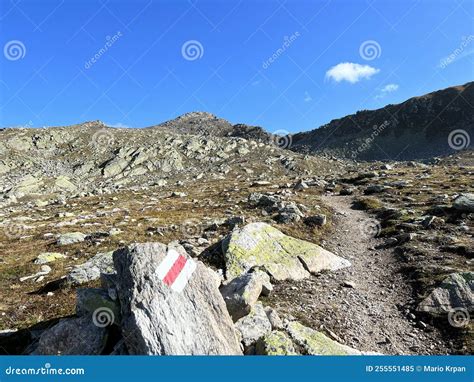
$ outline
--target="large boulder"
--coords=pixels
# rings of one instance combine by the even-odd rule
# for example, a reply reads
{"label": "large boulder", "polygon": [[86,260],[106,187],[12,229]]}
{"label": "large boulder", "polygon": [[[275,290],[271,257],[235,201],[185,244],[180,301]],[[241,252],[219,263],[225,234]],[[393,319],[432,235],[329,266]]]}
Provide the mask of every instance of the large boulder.
{"label": "large boulder", "polygon": [[226,285],[222,286],[220,290],[225,302],[226,302],[227,308],[234,321],[235,321],[248,314],[256,303],[263,290],[265,284],[265,289],[272,288],[270,282],[268,274],[261,271],[254,272],[245,274],[234,279]]}
{"label": "large boulder", "polygon": [[67,282],[72,285],[78,285],[86,283],[100,278],[101,273],[112,273],[115,271],[113,261],[113,252],[106,252],[97,254],[86,262],[82,264],[75,266],[67,276]]}
{"label": "large boulder", "polygon": [[474,212],[474,194],[472,193],[465,193],[460,195],[454,200],[453,205],[454,208],[460,211],[468,213]]}
{"label": "large boulder", "polygon": [[38,355],[100,355],[105,348],[108,334],[107,328],[96,323],[91,315],[87,315],[82,317],[76,318],[63,319],[57,324],[43,333],[40,338],[36,349],[33,354]]}
{"label": "large boulder", "polygon": [[255,266],[259,266],[264,269],[276,280],[284,280],[288,279],[299,280],[306,278],[312,273],[317,273],[324,270],[333,271],[350,266],[350,262],[337,256],[315,244],[291,237],[284,234],[280,231],[265,223],[250,223],[242,228],[236,229],[223,240],[223,254],[226,266],[226,275],[228,279],[232,279],[248,271]]}
{"label": "large boulder", "polygon": [[114,253],[114,263],[117,271],[116,286],[121,307],[122,319],[121,328],[129,354],[168,355],[232,355],[241,354],[240,346],[224,301],[218,289],[220,281],[216,274],[201,263],[193,261],[181,246],[169,246],[159,243],[133,244]]}
{"label": "large boulder", "polygon": [[440,285],[431,292],[418,306],[418,310],[424,312],[428,312],[436,315],[440,315],[448,313],[458,308],[465,309],[469,311],[474,311],[474,272],[466,272],[464,273],[454,273],[445,278]]}

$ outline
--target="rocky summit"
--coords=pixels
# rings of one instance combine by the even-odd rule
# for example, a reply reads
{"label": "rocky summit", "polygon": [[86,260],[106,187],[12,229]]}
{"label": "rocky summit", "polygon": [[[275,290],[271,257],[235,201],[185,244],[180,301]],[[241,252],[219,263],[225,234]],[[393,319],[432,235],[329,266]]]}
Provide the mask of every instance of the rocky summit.
{"label": "rocky summit", "polygon": [[[10,128],[0,130],[0,352],[9,354],[214,355],[468,354],[473,352],[474,254],[474,155],[469,146],[450,152],[445,127],[432,136],[428,132],[428,120],[441,109],[453,122],[453,128],[472,130],[472,112],[461,100],[472,99],[472,84],[465,85],[386,107],[398,122],[372,139],[386,152],[388,142],[399,148],[403,136],[415,145],[398,159],[386,160],[372,151],[356,158],[313,149],[328,134],[327,148],[348,150],[367,134],[374,123],[383,123],[381,112],[362,112],[347,118],[362,126],[356,140],[347,120],[339,120],[313,132],[278,137],[257,126],[234,124],[207,112],[193,112],[148,128],[112,128],[97,120],[71,126],[36,129]],[[449,102],[451,94],[463,94],[454,104]],[[416,126],[426,126],[424,130],[414,132]]]}

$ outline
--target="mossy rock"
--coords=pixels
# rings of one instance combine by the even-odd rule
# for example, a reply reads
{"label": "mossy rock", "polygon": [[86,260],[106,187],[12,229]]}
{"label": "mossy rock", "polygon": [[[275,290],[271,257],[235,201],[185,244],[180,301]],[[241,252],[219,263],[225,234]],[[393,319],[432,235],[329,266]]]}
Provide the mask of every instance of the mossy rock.
{"label": "mossy rock", "polygon": [[299,280],[309,277],[310,273],[317,273],[324,270],[335,270],[350,266],[348,261],[327,251],[315,244],[291,237],[284,234],[280,231],[265,223],[251,223],[242,228],[233,231],[223,242],[223,251],[227,278],[232,279],[247,272],[253,267],[258,266],[264,269],[276,280]]}
{"label": "mossy rock", "polygon": [[364,353],[357,350],[332,340],[322,333],[304,326],[298,322],[295,321],[288,324],[287,329],[291,337],[297,345],[299,345],[309,355],[360,355]]}
{"label": "mossy rock", "polygon": [[295,355],[299,354],[296,351],[293,343],[289,336],[283,331],[273,331],[268,334],[257,343],[257,354],[264,355]]}

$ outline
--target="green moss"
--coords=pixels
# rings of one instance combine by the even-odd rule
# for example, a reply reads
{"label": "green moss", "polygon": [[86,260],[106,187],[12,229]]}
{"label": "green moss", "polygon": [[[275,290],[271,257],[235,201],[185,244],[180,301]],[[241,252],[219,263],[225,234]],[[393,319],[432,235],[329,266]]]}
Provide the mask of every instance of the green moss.
{"label": "green moss", "polygon": [[381,201],[373,197],[365,197],[357,199],[354,203],[354,207],[363,210],[373,210],[377,209],[382,208],[383,205]]}
{"label": "green moss", "polygon": [[271,274],[278,273],[279,269],[291,267],[301,267],[297,256],[302,255],[317,254],[316,247],[314,244],[287,236],[271,226],[266,224],[258,224],[250,231],[237,233],[226,242],[225,254],[228,278],[233,278],[245,272],[250,268],[254,266],[264,266]]}
{"label": "green moss", "polygon": [[297,355],[293,343],[286,333],[279,331],[273,331],[265,336],[261,342],[257,345],[257,349],[258,353],[262,354],[278,356],[276,355]]}
{"label": "green moss", "polygon": [[347,346],[338,343],[332,340],[323,334],[312,329],[304,326],[298,322],[291,322],[288,327],[291,336],[297,344],[303,347],[309,355],[350,355],[361,354],[360,352]]}

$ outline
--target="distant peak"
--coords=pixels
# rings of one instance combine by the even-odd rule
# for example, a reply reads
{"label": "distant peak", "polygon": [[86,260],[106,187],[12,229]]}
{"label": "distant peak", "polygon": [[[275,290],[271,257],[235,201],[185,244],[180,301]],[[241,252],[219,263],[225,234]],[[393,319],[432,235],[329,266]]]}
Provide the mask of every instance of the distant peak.
{"label": "distant peak", "polygon": [[106,127],[106,124],[103,122],[99,120],[94,120],[96,121],[88,121],[84,122],[79,125],[80,127],[84,127],[89,128],[87,127],[94,128],[101,128]]}
{"label": "distant peak", "polygon": [[218,119],[217,116],[211,113],[199,111],[195,111],[193,112],[189,112],[182,115],[176,118],[176,120],[194,119],[209,120],[213,120]]}

